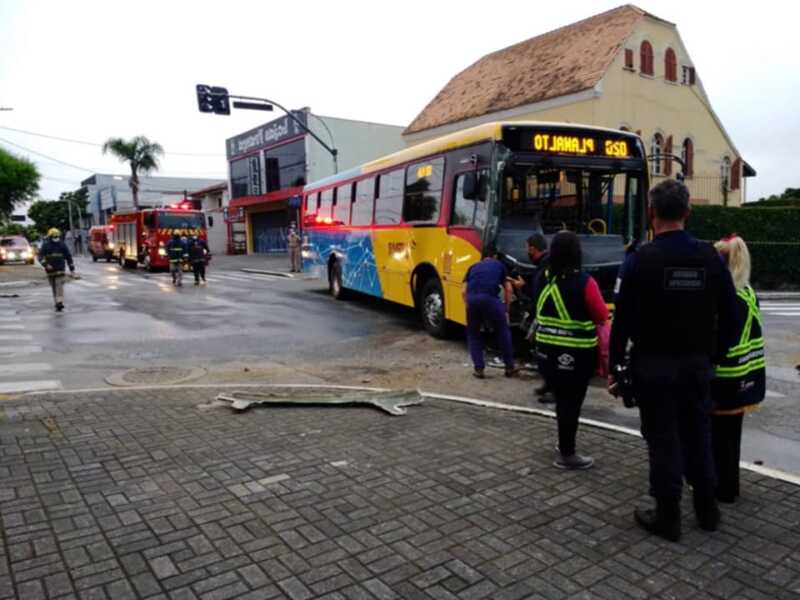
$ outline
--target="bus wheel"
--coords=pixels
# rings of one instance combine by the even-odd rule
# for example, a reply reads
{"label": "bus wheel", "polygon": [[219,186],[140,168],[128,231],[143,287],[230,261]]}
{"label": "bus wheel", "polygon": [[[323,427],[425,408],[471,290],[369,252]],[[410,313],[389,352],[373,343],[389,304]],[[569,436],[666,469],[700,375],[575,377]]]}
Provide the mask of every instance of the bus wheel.
{"label": "bus wheel", "polygon": [[449,330],[448,323],[445,318],[444,303],[444,297],[441,285],[437,278],[432,278],[427,280],[422,288],[420,296],[419,308],[424,328],[434,337],[443,338],[447,337]]}
{"label": "bus wheel", "polygon": [[329,284],[329,290],[334,299],[341,300],[345,298],[345,291],[342,284],[342,277],[341,266],[338,261],[333,261],[330,266],[328,274]]}
{"label": "bus wheel", "polygon": [[92,254],[92,258],[93,262],[97,262],[98,259],[96,255]]}

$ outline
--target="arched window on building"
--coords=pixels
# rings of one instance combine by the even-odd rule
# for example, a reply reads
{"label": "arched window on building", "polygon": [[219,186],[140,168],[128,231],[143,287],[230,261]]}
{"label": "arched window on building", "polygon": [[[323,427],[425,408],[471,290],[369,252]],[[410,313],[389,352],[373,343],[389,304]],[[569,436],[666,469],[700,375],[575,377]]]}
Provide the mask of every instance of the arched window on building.
{"label": "arched window on building", "polygon": [[665,80],[672,82],[677,82],[677,60],[675,52],[672,48],[667,48],[665,55]]}
{"label": "arched window on building", "polygon": [[654,74],[653,61],[653,49],[651,44],[646,39],[641,43],[640,50],[640,69],[641,73],[652,76]]}
{"label": "arched window on building", "polygon": [[[659,133],[655,133],[652,138],[651,143],[651,158],[657,156],[661,156],[664,143],[663,136]],[[652,169],[651,172],[655,175],[662,175],[662,159],[657,160],[651,160]]]}
{"label": "arched window on building", "polygon": [[731,160],[729,156],[724,156],[721,163],[720,168],[720,172],[721,184],[724,190],[730,190],[731,168]]}
{"label": "arched window on building", "polygon": [[693,143],[690,138],[685,138],[682,145],[681,156],[685,166],[685,176],[690,178],[693,174],[693,153],[694,155]]}

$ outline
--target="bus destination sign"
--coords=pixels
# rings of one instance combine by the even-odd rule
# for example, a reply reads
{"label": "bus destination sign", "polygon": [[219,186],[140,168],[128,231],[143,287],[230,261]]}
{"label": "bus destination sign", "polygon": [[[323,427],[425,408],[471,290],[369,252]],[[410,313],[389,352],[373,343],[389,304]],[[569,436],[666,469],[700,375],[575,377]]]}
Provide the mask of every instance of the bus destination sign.
{"label": "bus destination sign", "polygon": [[625,159],[632,158],[637,155],[635,143],[630,138],[608,135],[601,132],[545,130],[535,130],[528,127],[504,131],[504,140],[511,150],[526,152],[534,152],[538,154],[565,156],[588,156]]}

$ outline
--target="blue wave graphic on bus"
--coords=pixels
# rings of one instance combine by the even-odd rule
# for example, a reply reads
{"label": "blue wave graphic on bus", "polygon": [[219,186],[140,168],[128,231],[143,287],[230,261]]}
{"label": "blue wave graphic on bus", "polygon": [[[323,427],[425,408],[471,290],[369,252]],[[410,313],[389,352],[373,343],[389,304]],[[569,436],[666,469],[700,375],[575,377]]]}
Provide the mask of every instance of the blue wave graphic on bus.
{"label": "blue wave graphic on bus", "polygon": [[327,265],[332,252],[340,257],[343,283],[344,287],[379,297],[383,297],[370,234],[368,231],[311,231],[308,235],[308,249],[311,255],[304,260],[304,270],[313,272],[315,267],[319,268],[322,276],[327,278]]}

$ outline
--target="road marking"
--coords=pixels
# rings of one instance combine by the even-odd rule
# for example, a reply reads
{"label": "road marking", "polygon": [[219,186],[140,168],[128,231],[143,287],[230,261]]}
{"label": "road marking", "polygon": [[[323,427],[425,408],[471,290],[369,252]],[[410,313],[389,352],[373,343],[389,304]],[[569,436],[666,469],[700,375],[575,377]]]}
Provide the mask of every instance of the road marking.
{"label": "road marking", "polygon": [[0,376],[16,375],[22,373],[33,373],[52,370],[52,365],[45,363],[20,363],[16,364],[8,364],[0,365]]}
{"label": "road marking", "polygon": [[28,341],[33,340],[33,336],[30,334],[6,334],[0,333],[0,341]]}
{"label": "road marking", "polygon": [[0,322],[0,330],[24,330],[25,326],[20,323],[6,323]]}
{"label": "road marking", "polygon": [[0,316],[0,322],[10,323],[11,322],[18,322],[21,320],[19,316]]}
{"label": "road marking", "polygon": [[0,354],[4,355],[25,354],[38,353],[42,352],[42,346],[18,346],[12,347],[4,346],[0,346]]}
{"label": "road marking", "polygon": [[48,390],[57,390],[62,388],[61,382],[58,380],[36,380],[32,381],[20,381],[4,383],[0,383],[0,393],[6,393],[26,392]]}
{"label": "road marking", "polygon": [[765,302],[760,304],[760,308],[766,308],[770,309],[775,308],[800,308],[800,303],[778,302]]}
{"label": "road marking", "polygon": [[82,280],[75,280],[74,283],[80,286],[92,288],[96,288],[99,287],[99,284]]}
{"label": "road marking", "polygon": [[787,397],[783,394],[769,390],[767,390],[766,393],[766,397],[771,398],[784,398]]}
{"label": "road marking", "polygon": [[800,311],[796,311],[798,312],[767,312],[766,314],[773,316],[778,316],[793,317],[800,316]]}
{"label": "road marking", "polygon": [[234,275],[225,273],[225,274],[216,273],[207,279],[211,280],[218,277],[233,281],[247,282],[248,281],[256,281],[260,282],[281,280],[286,279],[281,277],[268,275],[256,275],[238,274]]}

